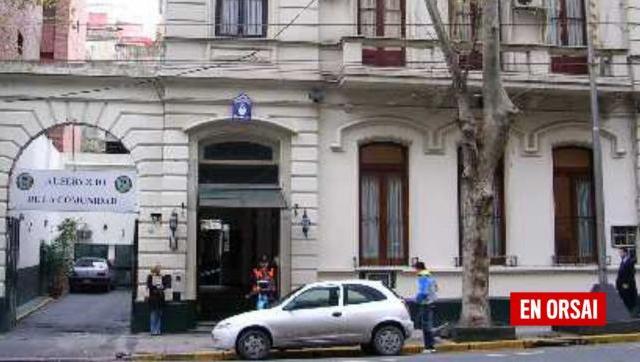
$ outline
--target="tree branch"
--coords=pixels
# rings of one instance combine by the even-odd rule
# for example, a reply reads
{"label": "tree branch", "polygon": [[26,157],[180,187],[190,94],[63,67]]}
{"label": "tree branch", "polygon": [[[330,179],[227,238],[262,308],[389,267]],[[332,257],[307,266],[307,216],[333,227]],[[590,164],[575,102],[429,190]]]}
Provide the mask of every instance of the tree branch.
{"label": "tree branch", "polygon": [[470,95],[467,85],[467,80],[460,67],[458,53],[454,50],[452,42],[442,20],[440,12],[437,5],[437,0],[424,0],[431,18],[449,71],[452,77],[452,84],[458,107],[458,118],[463,136],[465,142],[472,143],[477,133],[477,123],[471,109]]}
{"label": "tree branch", "polygon": [[503,85],[501,77],[500,27],[499,0],[485,0],[482,19],[483,27],[483,90],[484,110],[481,134],[484,141],[482,149],[483,157],[487,162],[482,172],[493,174],[497,163],[502,157],[508,138],[508,133],[512,117],[518,110],[509,97]]}

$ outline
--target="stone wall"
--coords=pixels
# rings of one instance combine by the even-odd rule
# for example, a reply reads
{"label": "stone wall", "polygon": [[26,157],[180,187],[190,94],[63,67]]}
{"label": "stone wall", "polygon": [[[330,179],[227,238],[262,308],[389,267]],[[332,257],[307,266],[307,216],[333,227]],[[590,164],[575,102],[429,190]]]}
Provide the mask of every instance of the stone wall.
{"label": "stone wall", "polygon": [[[0,3],[0,60],[21,60],[30,61],[39,59],[42,23],[42,8],[38,6],[27,6],[20,8],[4,1]],[[22,50],[19,49],[18,40],[19,34],[22,38]]]}

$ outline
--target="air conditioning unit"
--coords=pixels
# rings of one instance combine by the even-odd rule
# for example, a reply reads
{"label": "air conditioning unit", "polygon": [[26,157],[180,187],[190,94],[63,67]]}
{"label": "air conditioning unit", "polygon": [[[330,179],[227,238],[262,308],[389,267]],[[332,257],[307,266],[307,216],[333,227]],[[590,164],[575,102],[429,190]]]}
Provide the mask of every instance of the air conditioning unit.
{"label": "air conditioning unit", "polygon": [[530,11],[543,10],[546,8],[544,0],[515,0],[514,3],[514,9],[519,10],[526,10]]}

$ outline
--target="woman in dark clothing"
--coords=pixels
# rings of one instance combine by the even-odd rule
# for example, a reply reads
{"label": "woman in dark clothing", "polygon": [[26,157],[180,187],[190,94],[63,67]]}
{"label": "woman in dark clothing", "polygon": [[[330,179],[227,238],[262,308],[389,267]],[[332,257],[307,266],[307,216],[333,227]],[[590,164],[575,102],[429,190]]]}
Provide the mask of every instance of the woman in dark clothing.
{"label": "woman in dark clothing", "polygon": [[635,278],[635,258],[633,257],[628,249],[621,248],[620,251],[621,261],[616,282],[616,287],[622,300],[627,308],[632,313],[636,312],[635,311],[638,295]]}
{"label": "woman in dark clothing", "polygon": [[164,284],[160,266],[156,265],[151,271],[147,278],[147,286],[149,294],[148,299],[150,314],[150,331],[151,335],[161,335],[161,328],[162,314],[165,300],[164,293]]}

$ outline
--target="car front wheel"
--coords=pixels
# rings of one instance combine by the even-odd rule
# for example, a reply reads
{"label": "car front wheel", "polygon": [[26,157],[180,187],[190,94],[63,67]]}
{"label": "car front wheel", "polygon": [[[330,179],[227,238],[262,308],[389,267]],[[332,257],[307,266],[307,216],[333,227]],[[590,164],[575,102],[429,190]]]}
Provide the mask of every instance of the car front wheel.
{"label": "car front wheel", "polygon": [[404,343],[404,334],[398,327],[391,325],[386,325],[377,329],[373,337],[372,344],[374,349],[377,354],[386,356],[393,355],[397,355],[401,353]]}
{"label": "car front wheel", "polygon": [[238,339],[236,346],[236,351],[238,355],[244,359],[253,360],[258,360],[265,359],[269,354],[271,347],[271,342],[269,336],[264,331],[257,329],[251,329],[242,333]]}

